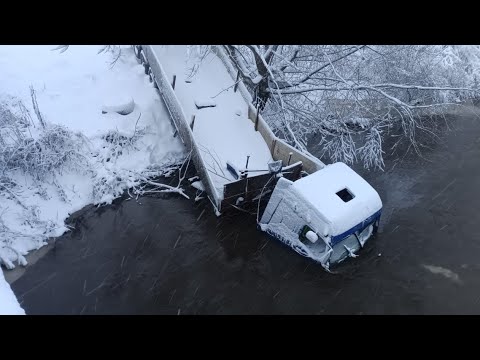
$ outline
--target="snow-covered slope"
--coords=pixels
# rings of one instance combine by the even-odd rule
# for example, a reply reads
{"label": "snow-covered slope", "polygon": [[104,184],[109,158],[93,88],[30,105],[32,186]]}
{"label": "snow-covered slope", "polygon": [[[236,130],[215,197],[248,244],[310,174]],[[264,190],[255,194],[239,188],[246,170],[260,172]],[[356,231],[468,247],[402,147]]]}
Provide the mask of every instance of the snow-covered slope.
{"label": "snow-covered slope", "polygon": [[[110,66],[116,54],[106,53],[98,54],[99,46],[72,46],[65,52],[51,51],[56,46],[0,46],[0,102],[10,106],[20,100],[30,111],[31,125],[23,130],[27,138],[37,140],[50,131],[54,136],[58,130],[56,124],[65,128],[66,143],[71,151],[81,154],[82,162],[70,164],[60,170],[38,176],[21,170],[9,169],[0,174],[0,263],[9,268],[26,263],[24,255],[44,245],[47,238],[61,235],[68,230],[63,222],[70,214],[91,203],[109,203],[136,180],[138,173],[155,170],[179,160],[184,156],[184,148],[180,141],[172,136],[173,132],[168,115],[160,98],[145,74],[142,66],[138,64],[132,50],[128,47],[122,48],[122,55],[115,64]],[[40,111],[47,125],[44,130],[33,112],[30,85],[35,90]],[[133,111],[126,116],[114,112],[101,113],[103,109],[116,109],[125,104],[132,107],[131,98],[134,102]],[[0,140],[0,151],[4,145]]]}
{"label": "snow-covered slope", "polygon": [[24,311],[19,304],[13,292],[8,284],[5,279],[2,271],[0,271],[0,315],[25,315]]}

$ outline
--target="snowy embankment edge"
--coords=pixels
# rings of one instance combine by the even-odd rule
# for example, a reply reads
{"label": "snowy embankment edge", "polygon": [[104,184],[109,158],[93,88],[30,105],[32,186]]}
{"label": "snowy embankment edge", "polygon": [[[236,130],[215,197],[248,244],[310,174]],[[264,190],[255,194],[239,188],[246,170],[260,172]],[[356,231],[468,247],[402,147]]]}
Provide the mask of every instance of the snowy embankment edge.
{"label": "snowy embankment edge", "polygon": [[5,279],[3,272],[4,271],[0,271],[0,315],[25,315],[25,311],[21,307],[17,299],[10,286]]}
{"label": "snowy embankment edge", "polygon": [[[0,262],[8,268],[14,268],[16,264],[27,265],[25,255],[46,245],[48,240],[62,235],[70,229],[64,222],[71,214],[90,204],[109,204],[148,176],[160,176],[166,174],[162,169],[169,168],[184,157],[184,149],[177,139],[173,139],[173,131],[166,113],[162,116],[161,100],[131,52],[118,62],[113,72],[107,68],[100,57],[87,59],[98,64],[83,69],[68,63],[69,58],[59,59],[67,65],[65,70],[55,70],[46,80],[48,85],[46,94],[52,92],[61,100],[66,99],[67,105],[61,101],[60,110],[64,114],[51,114],[57,108],[48,103],[48,98],[40,99],[46,101],[44,117],[52,119],[51,126],[63,125],[72,134],[69,125],[74,124],[77,128],[83,126],[82,122],[72,122],[69,105],[82,103],[99,114],[101,110],[87,101],[83,102],[81,96],[90,92],[96,83],[101,82],[99,88],[95,87],[93,93],[104,91],[116,93],[126,89],[134,92],[137,98],[136,110],[129,116],[110,114],[101,115],[94,124],[98,124],[100,128],[93,132],[90,127],[88,139],[89,146],[79,150],[89,158],[88,174],[80,174],[74,163],[69,170],[54,174],[44,181],[38,181],[27,175],[10,174],[18,185],[15,189],[18,195],[7,195],[2,203],[2,220],[0,229],[5,231],[0,250]],[[63,78],[62,71],[73,73],[73,79],[80,88],[79,99],[72,100],[72,89],[61,90],[71,82]],[[120,143],[130,138],[125,131],[125,122],[128,122],[128,132],[133,132],[134,141],[129,141],[128,149],[107,139],[113,134],[119,138]],[[4,72],[13,79],[11,87],[20,86],[17,81],[19,69],[14,66]],[[33,224],[24,216],[31,208],[36,210]],[[99,184],[102,196],[94,196]],[[29,99],[20,98],[27,106]],[[91,118],[84,127],[92,125]],[[44,71],[40,77],[44,78],[48,73]],[[66,124],[58,123],[65,118]],[[82,71],[87,72],[89,76],[82,75]],[[38,101],[42,110],[43,101]],[[12,55],[4,50],[5,56]],[[111,151],[118,152],[112,157]],[[117,72],[121,78],[116,80]],[[32,53],[39,52],[37,47]],[[143,116],[138,123],[139,115]]]}

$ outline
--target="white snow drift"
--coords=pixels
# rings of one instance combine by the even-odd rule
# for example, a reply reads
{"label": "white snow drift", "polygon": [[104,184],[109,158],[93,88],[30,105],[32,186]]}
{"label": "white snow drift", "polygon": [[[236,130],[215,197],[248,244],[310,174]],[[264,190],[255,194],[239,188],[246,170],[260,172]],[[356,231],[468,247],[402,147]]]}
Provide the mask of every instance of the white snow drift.
{"label": "white snow drift", "polygon": [[10,285],[6,282],[2,271],[0,271],[0,315],[25,315],[24,310],[20,306],[13,292],[10,287]]}

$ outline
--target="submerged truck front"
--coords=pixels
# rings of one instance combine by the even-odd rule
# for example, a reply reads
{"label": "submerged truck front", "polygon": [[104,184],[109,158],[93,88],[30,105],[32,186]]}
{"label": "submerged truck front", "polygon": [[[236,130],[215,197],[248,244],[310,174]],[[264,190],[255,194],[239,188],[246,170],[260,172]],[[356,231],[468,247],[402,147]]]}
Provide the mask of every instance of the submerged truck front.
{"label": "submerged truck front", "polygon": [[279,179],[260,221],[260,228],[289,246],[302,255],[313,259],[327,268],[344,260],[349,256],[355,257],[357,252],[376,231],[378,227],[382,208],[382,202],[379,195],[371,185],[344,163],[339,162],[330,165],[310,175],[293,182],[283,178]]}

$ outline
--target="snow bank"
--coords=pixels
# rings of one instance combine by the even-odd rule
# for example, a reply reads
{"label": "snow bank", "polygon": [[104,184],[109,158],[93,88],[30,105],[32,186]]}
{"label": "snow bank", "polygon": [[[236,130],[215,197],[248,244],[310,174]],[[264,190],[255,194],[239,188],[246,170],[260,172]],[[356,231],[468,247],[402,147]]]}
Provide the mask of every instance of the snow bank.
{"label": "snow bank", "polygon": [[20,306],[10,286],[6,281],[3,274],[3,270],[2,272],[0,268],[0,315],[25,315],[24,310]]}
{"label": "snow bank", "polygon": [[[2,85],[0,101],[14,99],[22,101],[31,114],[32,124],[23,130],[26,136],[37,140],[45,131],[35,117],[30,96],[30,84],[35,90],[40,111],[47,124],[47,130],[58,125],[64,128],[67,136],[74,138],[76,132],[87,140],[74,149],[86,159],[84,168],[73,164],[62,170],[52,171],[40,179],[37,174],[10,170],[0,174],[0,186],[3,180],[8,178],[9,188],[0,187],[0,263],[9,268],[26,263],[24,256],[30,251],[45,245],[48,238],[59,236],[68,230],[64,222],[69,215],[91,203],[109,203],[138,181],[138,174],[161,175],[163,170],[184,157],[184,148],[178,138],[173,138],[173,131],[168,114],[157,92],[149,81],[130,48],[122,48],[122,55],[112,68],[113,55],[109,53],[97,54],[100,46],[70,46],[66,52],[50,51],[56,46],[0,46],[0,78]],[[133,110],[127,115],[119,115],[117,111]],[[114,111],[103,114],[102,110]]]}
{"label": "snow bank", "polygon": [[[161,45],[153,47],[167,75],[171,79],[176,75],[175,92],[188,119],[195,115],[193,134],[201,150],[213,183],[219,194],[223,194],[224,184],[237,180],[227,169],[227,161],[240,170],[244,169],[249,155],[248,168],[252,170],[268,170],[268,162],[273,161],[270,152],[260,133],[255,131],[254,124],[247,118],[248,106],[240,92],[234,92],[234,81],[219,58],[212,53],[206,56],[192,77],[191,68],[195,67],[195,58],[188,55],[189,46],[168,46]],[[203,104],[208,103],[211,99],[216,107],[197,108],[196,100]],[[258,175],[263,172],[256,172],[249,175]]]}
{"label": "snow bank", "polygon": [[113,96],[109,95],[104,101],[102,107],[102,111],[106,113],[110,112],[114,112],[118,113],[122,115],[127,115],[133,112],[135,107],[135,103],[133,99],[130,95],[124,94],[114,94],[117,96]]}
{"label": "snow bank", "polygon": [[216,105],[215,101],[211,99],[196,99],[195,102],[195,104],[198,109],[208,107],[215,107]]}

